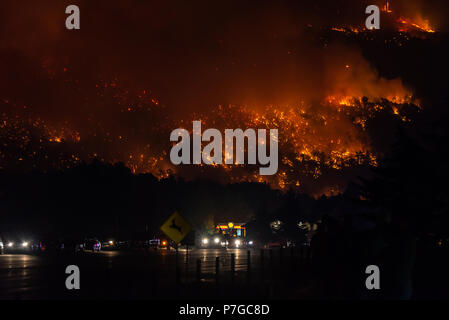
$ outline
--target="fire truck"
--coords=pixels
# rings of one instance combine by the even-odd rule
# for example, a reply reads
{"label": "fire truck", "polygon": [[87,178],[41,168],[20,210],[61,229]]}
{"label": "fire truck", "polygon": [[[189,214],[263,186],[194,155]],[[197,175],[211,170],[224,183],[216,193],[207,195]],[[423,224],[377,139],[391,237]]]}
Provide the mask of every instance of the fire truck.
{"label": "fire truck", "polygon": [[246,248],[254,246],[254,241],[248,238],[247,237],[247,231],[246,227],[244,223],[237,223],[230,222],[226,223],[220,223],[215,226],[215,229],[207,234],[203,234],[200,239],[199,247],[204,248]]}

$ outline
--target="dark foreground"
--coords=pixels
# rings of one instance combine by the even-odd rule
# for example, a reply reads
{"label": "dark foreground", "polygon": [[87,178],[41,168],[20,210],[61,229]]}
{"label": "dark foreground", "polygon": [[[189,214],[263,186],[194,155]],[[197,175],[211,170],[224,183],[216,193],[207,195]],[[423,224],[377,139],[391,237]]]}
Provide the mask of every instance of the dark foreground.
{"label": "dark foreground", "polygon": [[[115,251],[108,251],[97,253],[28,255],[30,254],[8,254],[0,256],[0,299],[16,300],[37,299],[218,299],[238,299],[242,298],[265,299],[308,299],[377,298],[368,291],[357,297],[346,295],[351,286],[363,287],[364,281],[363,271],[354,281],[346,282],[343,269],[343,276],[331,271],[333,267],[325,268],[317,265],[306,253],[295,249],[268,251],[250,250],[250,262],[248,267],[248,250],[242,249],[205,249],[189,251],[188,257],[185,251],[179,251],[178,258],[174,250],[121,252]],[[438,262],[446,261],[435,258],[428,252],[420,255],[415,264],[413,298],[448,298],[446,266]],[[67,290],[65,286],[66,277],[65,270],[68,265],[77,265],[80,269],[80,290]],[[231,253],[235,255],[234,273],[232,273]],[[219,257],[217,274],[215,258]]]}
{"label": "dark foreground", "polygon": [[[293,261],[290,256],[281,257],[278,250],[270,255],[267,250],[262,259],[260,250],[250,250],[250,270],[248,278],[248,249],[203,249],[190,251],[187,256],[186,251],[180,250],[177,258],[174,250],[122,252],[116,251],[106,251],[98,253],[64,254],[41,254],[37,255],[23,254],[8,254],[0,256],[0,299],[104,299],[112,298],[127,299],[220,298],[266,297],[274,294],[274,287],[269,284],[279,282],[279,268],[289,268],[299,263],[299,255]],[[68,265],[77,265],[80,270],[80,290],[66,290],[65,283],[67,276],[64,271]],[[231,275],[231,253],[235,256],[234,276]],[[258,290],[265,285],[267,290]],[[176,270],[176,259],[178,259],[178,270]],[[219,257],[217,275],[217,257]]]}

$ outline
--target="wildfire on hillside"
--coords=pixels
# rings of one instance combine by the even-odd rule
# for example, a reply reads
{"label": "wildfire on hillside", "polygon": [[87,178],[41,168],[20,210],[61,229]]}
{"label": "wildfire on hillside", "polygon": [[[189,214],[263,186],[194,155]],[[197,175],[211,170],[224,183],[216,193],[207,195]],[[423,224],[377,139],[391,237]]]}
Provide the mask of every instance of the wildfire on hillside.
{"label": "wildfire on hillside", "polygon": [[[428,34],[431,34],[436,32],[435,28],[431,26],[431,24],[428,19],[423,18],[418,12],[413,18],[400,15],[393,11],[390,7],[390,3],[387,1],[385,5],[381,7],[381,29],[393,30],[400,33],[404,33],[410,36],[420,37],[424,37]],[[369,34],[370,30],[366,30],[365,26],[359,25],[361,26],[334,26],[329,29],[333,31],[349,34],[358,34],[362,32],[366,32]]]}
{"label": "wildfire on hillside", "polygon": [[[376,166],[379,154],[370,143],[370,138],[366,131],[368,122],[380,112],[386,112],[402,121],[410,121],[400,110],[409,106],[419,109],[419,103],[412,98],[412,93],[395,80],[376,79],[374,75],[366,74],[367,80],[362,87],[345,74],[352,66],[346,65],[341,67],[342,75],[337,77],[339,84],[328,88],[336,93],[325,96],[318,104],[302,101],[295,105],[263,106],[257,108],[241,105],[216,106],[208,112],[192,113],[188,119],[178,119],[168,116],[163,105],[147,91],[134,93],[129,89],[121,88],[118,78],[111,81],[99,81],[96,86],[96,104],[102,104],[109,100],[109,111],[111,118],[119,117],[122,123],[130,122],[136,127],[117,126],[114,121],[109,123],[92,115],[85,121],[90,125],[78,128],[66,121],[61,124],[50,124],[40,118],[34,119],[28,111],[33,108],[21,109],[10,101],[3,100],[2,122],[0,126],[3,148],[0,157],[1,167],[7,169],[46,168],[69,168],[81,162],[94,158],[109,162],[123,162],[135,173],[152,173],[161,180],[173,174],[193,179],[206,171],[219,176],[223,182],[263,182],[280,189],[301,189],[312,181],[316,181],[326,174],[360,166]],[[170,131],[180,126],[191,131],[192,120],[202,120],[205,129],[212,127],[223,131],[228,128],[279,128],[279,172],[274,176],[260,176],[255,167],[238,165],[201,166],[197,171],[189,166],[173,166],[168,157],[171,145],[167,142]],[[319,192],[332,193],[343,188],[333,185]],[[80,88],[75,87],[75,91],[83,93]],[[384,91],[384,96],[375,94]],[[140,125],[135,123],[140,118]]]}
{"label": "wildfire on hillside", "polygon": [[[15,21],[3,20],[3,24],[10,28],[15,40],[2,41],[0,64],[5,71],[0,90],[0,168],[9,171],[66,169],[95,158],[107,162],[123,162],[134,173],[151,173],[160,179],[172,176],[194,179],[209,178],[225,183],[236,182],[261,182],[282,190],[292,189],[316,195],[341,192],[349,179],[359,176],[362,170],[377,165],[390,141],[386,137],[380,147],[375,135],[385,127],[376,123],[378,118],[404,126],[413,121],[412,114],[423,108],[411,88],[407,87],[398,76],[382,77],[358,49],[341,42],[323,44],[323,38],[308,27],[304,33],[304,22],[299,19],[284,19],[291,12],[273,2],[262,7],[256,14],[250,4],[246,9],[252,16],[236,15],[232,24],[226,19],[211,21],[209,11],[194,10],[178,13],[176,23],[166,17],[168,4],[163,3],[151,9],[159,10],[161,17],[155,14],[150,24],[125,12],[123,17],[129,24],[129,29],[112,26],[114,36],[101,38],[101,19],[91,21],[92,36],[70,37],[53,24],[35,24],[43,38],[37,41],[23,24],[14,29]],[[279,169],[275,176],[260,176],[256,165],[174,166],[170,161],[170,131],[181,127],[191,131],[193,120],[202,120],[203,129],[279,129]],[[387,3],[381,12],[394,20],[398,31],[409,37],[412,31],[431,35],[436,30],[423,18],[400,18]],[[362,37],[372,33],[359,26],[332,26],[331,31]],[[57,20],[58,14],[52,7],[47,9],[49,21]],[[204,28],[203,22],[213,23],[208,33],[198,31]],[[220,9],[230,14],[236,12],[231,5]],[[122,12],[119,4],[111,4],[114,13]],[[146,35],[140,38],[130,37],[129,33]],[[197,21],[194,29],[186,28]]]}

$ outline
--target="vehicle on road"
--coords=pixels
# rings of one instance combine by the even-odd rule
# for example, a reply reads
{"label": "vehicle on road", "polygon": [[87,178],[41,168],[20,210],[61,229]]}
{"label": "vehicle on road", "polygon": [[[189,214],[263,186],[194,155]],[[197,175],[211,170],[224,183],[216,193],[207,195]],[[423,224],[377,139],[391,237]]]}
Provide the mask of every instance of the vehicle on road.
{"label": "vehicle on road", "polygon": [[167,239],[165,238],[155,238],[148,241],[148,245],[150,248],[159,249],[170,249],[172,246],[173,248],[173,243]]}
{"label": "vehicle on road", "polygon": [[0,240],[0,254],[3,254],[4,252],[4,245],[1,237]]}
{"label": "vehicle on road", "polygon": [[29,240],[26,240],[9,238],[4,240],[6,241],[4,243],[2,240],[3,246],[3,253],[25,253],[33,251],[37,248],[37,246]]}
{"label": "vehicle on road", "polygon": [[103,241],[101,244],[101,249],[104,250],[113,250],[117,249],[116,242],[113,240],[106,240],[108,241]]}
{"label": "vehicle on road", "polygon": [[81,252],[88,251],[97,252],[101,251],[101,243],[98,239],[94,238],[88,238],[90,239],[85,239],[84,242],[77,245],[76,244],[75,251],[83,251]]}
{"label": "vehicle on road", "polygon": [[201,248],[248,248],[254,246],[254,241],[248,238],[247,237],[247,232],[245,224],[241,223],[236,223],[231,222],[227,223],[220,223],[216,225],[215,230],[211,231],[205,232],[197,242],[197,246]]}

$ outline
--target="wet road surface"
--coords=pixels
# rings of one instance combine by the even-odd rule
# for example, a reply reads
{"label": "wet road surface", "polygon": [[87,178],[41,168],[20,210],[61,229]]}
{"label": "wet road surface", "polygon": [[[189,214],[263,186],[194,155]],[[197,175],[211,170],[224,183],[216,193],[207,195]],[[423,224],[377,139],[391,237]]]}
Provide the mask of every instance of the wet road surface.
{"label": "wet road surface", "polygon": [[[195,283],[216,283],[216,258],[219,257],[219,268],[220,282],[226,284],[239,281],[243,283],[247,280],[247,266],[248,249],[198,249],[187,252],[180,249],[177,256],[174,250],[145,250],[132,252],[106,251],[93,253],[89,252],[77,254],[10,254],[0,255],[0,299],[92,299],[114,298],[127,299],[154,299],[175,297],[179,295],[179,283],[182,283],[181,290],[187,295],[195,291],[190,284]],[[65,270],[68,265],[75,265],[80,268],[81,290],[67,290],[65,286],[66,277]],[[255,278],[258,270],[262,270],[261,263],[265,258],[265,265],[274,264],[273,254],[265,253],[262,260],[260,250],[250,250],[251,272]],[[231,254],[235,254],[235,276],[231,278]],[[198,260],[200,260],[201,276],[197,277]],[[178,281],[177,283],[176,261],[178,260]],[[280,256],[275,261],[279,263]]]}

